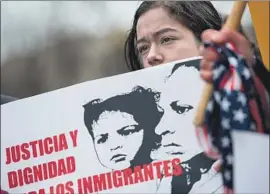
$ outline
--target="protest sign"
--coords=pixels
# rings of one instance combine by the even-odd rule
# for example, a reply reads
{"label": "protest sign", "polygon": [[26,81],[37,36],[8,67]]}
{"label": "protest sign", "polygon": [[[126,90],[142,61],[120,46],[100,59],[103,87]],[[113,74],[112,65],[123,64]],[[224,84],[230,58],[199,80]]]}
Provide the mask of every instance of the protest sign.
{"label": "protest sign", "polygon": [[1,106],[1,188],[11,193],[45,194],[64,193],[68,194],[107,193],[207,193],[222,192],[222,183],[221,176],[214,167],[215,161],[207,157],[203,152],[197,140],[194,127],[192,123],[197,104],[201,95],[204,84],[199,75],[199,68],[200,56],[138,71],[82,83],[50,92],[9,103]]}

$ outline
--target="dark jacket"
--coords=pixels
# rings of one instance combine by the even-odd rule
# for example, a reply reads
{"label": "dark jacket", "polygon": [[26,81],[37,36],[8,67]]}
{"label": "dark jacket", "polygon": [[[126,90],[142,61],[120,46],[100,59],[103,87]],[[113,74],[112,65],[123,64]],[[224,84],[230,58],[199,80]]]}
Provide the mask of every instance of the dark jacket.
{"label": "dark jacket", "polygon": [[259,78],[266,89],[269,95],[270,95],[270,71],[268,71],[262,62],[258,59],[256,60],[256,64],[253,69],[254,69],[254,71],[258,78]]}

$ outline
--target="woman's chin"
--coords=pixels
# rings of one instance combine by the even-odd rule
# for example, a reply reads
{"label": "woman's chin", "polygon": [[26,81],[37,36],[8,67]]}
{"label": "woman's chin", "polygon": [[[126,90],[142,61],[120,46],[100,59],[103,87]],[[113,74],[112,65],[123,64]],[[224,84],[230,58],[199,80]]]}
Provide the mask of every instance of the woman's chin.
{"label": "woman's chin", "polygon": [[128,162],[120,162],[116,164],[114,163],[113,165],[109,165],[111,166],[111,169],[116,170],[122,170],[130,167],[130,163]]}
{"label": "woman's chin", "polygon": [[181,163],[186,162],[196,155],[196,153],[192,154],[193,153],[188,153],[182,154],[184,153],[170,152],[153,152],[152,154],[151,152],[151,157],[154,161],[171,160],[176,159],[174,158],[179,158],[181,162]]}
{"label": "woman's chin", "polygon": [[151,157],[153,161],[158,161],[167,160],[171,160],[177,158],[181,158],[181,154],[174,153],[160,152],[153,152],[152,154],[151,152]]}

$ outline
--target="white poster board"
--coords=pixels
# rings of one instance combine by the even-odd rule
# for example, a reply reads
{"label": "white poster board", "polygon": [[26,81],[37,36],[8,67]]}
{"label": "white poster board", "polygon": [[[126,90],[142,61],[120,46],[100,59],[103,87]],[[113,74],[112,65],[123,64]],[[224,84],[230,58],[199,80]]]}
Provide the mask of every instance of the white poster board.
{"label": "white poster board", "polygon": [[222,183],[220,174],[213,167],[214,161],[204,155],[195,135],[194,127],[192,123],[196,109],[204,84],[200,78],[198,69],[200,57],[166,64],[156,67],[87,82],[6,104],[1,106],[1,188],[11,193],[27,193],[31,194],[64,193],[68,194],[77,193],[81,194],[92,193],[222,193]]}
{"label": "white poster board", "polygon": [[251,194],[256,193],[265,194],[269,193],[269,135],[262,134],[250,132],[233,131],[232,136],[234,144],[235,162],[235,170],[234,174],[235,180],[235,193],[247,193]]}

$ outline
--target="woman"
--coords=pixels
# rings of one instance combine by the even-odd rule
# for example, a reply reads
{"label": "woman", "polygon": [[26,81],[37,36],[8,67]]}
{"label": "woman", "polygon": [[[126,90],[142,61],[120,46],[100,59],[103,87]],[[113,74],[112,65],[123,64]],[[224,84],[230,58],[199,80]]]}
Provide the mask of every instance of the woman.
{"label": "woman", "polygon": [[121,170],[127,168],[152,162],[150,155],[151,151],[157,148],[160,142],[160,136],[156,135],[154,130],[160,119],[163,113],[159,108],[157,102],[160,93],[156,93],[147,88],[147,90],[142,87],[136,87],[132,92],[115,96],[103,101],[99,99],[94,100],[84,105],[84,122],[92,138],[97,156],[101,164],[106,167],[115,170]]}
{"label": "woman", "polygon": [[133,20],[133,24],[125,44],[125,57],[129,68],[133,71],[182,59],[200,55],[204,57],[201,63],[201,77],[206,81],[210,81],[212,76],[212,63],[219,57],[213,50],[200,47],[202,41],[211,41],[218,44],[223,44],[230,41],[245,57],[263,83],[267,90],[270,92],[270,78],[269,74],[263,65],[259,60],[255,60],[255,55],[256,51],[252,49],[252,45],[243,34],[225,28],[220,30],[223,22],[221,17],[212,4],[208,1],[144,1],[139,7],[136,12]]}

